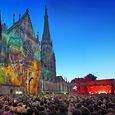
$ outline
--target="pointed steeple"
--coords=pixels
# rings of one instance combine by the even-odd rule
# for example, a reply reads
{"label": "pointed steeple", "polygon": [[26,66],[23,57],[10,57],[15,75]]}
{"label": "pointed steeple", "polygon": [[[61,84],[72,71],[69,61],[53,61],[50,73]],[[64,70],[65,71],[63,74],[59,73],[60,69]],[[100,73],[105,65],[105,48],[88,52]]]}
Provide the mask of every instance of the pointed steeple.
{"label": "pointed steeple", "polygon": [[37,38],[39,41],[39,32],[37,32]]}
{"label": "pointed steeple", "polygon": [[0,41],[2,38],[2,26],[1,15],[1,10],[0,12]]}
{"label": "pointed steeple", "polygon": [[47,11],[47,7],[45,5],[45,16],[48,16]]}
{"label": "pointed steeple", "polygon": [[50,37],[49,26],[48,19],[48,15],[47,8],[45,6],[45,10],[44,23],[44,27],[42,39],[42,42],[46,42],[51,43]]}
{"label": "pointed steeple", "polygon": [[39,32],[37,32],[37,36],[38,44],[40,44],[39,37]]}
{"label": "pointed steeple", "polygon": [[13,25],[15,22],[15,14],[13,14]]}
{"label": "pointed steeple", "polygon": [[29,9],[27,7],[26,12],[28,15],[29,13]]}
{"label": "pointed steeple", "polygon": [[21,14],[19,12],[19,21],[21,18]]}

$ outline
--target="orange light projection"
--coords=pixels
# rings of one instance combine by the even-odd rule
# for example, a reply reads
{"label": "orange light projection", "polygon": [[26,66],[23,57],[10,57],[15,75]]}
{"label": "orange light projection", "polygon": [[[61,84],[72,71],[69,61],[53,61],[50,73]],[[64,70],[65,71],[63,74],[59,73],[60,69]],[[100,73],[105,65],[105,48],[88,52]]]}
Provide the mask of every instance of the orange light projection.
{"label": "orange light projection", "polygon": [[112,86],[110,85],[105,85],[107,86],[100,85],[102,86],[87,86],[88,93],[91,94],[99,94],[103,93],[108,94],[106,93],[111,93],[112,91],[111,92]]}

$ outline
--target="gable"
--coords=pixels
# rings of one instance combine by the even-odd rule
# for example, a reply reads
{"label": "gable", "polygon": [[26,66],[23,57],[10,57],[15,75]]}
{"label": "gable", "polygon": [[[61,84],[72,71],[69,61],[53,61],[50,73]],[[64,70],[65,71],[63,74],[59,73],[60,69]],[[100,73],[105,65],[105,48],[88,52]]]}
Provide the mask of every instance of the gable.
{"label": "gable", "polygon": [[32,25],[30,18],[29,13],[27,10],[24,15],[16,22],[10,27],[7,31],[8,34],[12,33],[12,32],[17,34],[18,35],[29,36],[31,39],[31,37],[35,37]]}

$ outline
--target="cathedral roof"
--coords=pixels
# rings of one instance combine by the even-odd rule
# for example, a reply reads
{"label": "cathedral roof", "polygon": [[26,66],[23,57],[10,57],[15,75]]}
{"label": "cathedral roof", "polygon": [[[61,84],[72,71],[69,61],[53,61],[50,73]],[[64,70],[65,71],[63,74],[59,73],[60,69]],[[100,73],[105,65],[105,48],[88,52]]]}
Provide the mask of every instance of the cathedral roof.
{"label": "cathedral roof", "polygon": [[55,77],[57,82],[65,82],[65,81],[62,76],[57,76]]}
{"label": "cathedral roof", "polygon": [[[14,30],[19,30],[20,28],[20,32],[21,32],[25,34],[28,34],[32,40],[35,40],[33,41],[38,42],[36,38],[35,37],[33,29],[32,24],[29,13],[29,12],[28,8],[22,17],[19,16],[19,20],[16,22],[12,21],[14,22],[12,26],[7,30],[7,33],[14,32]],[[13,14],[13,16],[14,16],[14,15]],[[13,20],[14,20],[14,19],[13,18]]]}

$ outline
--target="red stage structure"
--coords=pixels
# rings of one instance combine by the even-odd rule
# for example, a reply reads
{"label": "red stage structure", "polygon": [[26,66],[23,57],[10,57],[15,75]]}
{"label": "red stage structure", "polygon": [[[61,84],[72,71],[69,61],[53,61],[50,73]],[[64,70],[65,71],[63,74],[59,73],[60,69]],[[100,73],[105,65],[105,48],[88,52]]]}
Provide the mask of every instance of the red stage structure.
{"label": "red stage structure", "polygon": [[75,81],[71,83],[70,88],[70,93],[74,93],[85,94],[102,94],[100,93],[111,94],[109,93],[114,94],[115,94],[115,80],[113,79],[98,80],[90,80],[88,81],[87,79],[83,78],[77,78],[74,80]]}

